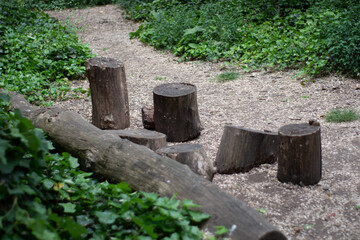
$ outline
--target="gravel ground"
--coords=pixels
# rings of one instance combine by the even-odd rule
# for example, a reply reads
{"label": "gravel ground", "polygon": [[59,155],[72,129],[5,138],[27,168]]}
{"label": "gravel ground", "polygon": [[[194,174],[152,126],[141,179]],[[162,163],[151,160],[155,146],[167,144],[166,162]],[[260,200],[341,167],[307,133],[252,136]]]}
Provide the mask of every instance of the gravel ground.
{"label": "gravel ground", "polygon": [[[47,12],[52,16],[83,28],[78,32],[83,42],[87,42],[98,56],[114,58],[124,62],[126,71],[130,108],[131,128],[142,128],[141,106],[152,104],[152,89],[159,84],[173,82],[188,82],[196,85],[200,117],[204,128],[200,137],[192,142],[200,143],[205,147],[208,157],[214,161],[219,147],[224,125],[228,123],[256,130],[268,130],[277,132],[280,127],[288,124],[305,123],[310,119],[316,119],[321,123],[322,159],[323,172],[321,181],[313,186],[302,187],[291,184],[280,183],[276,178],[277,164],[265,164],[246,173],[223,175],[217,174],[212,181],[225,191],[235,196],[255,209],[262,209],[263,215],[290,239],[360,239],[360,209],[355,208],[360,202],[360,122],[340,123],[326,123],[323,116],[333,108],[351,108],[360,113],[360,81],[334,76],[319,79],[314,83],[309,83],[304,86],[294,76],[295,72],[256,72],[248,73],[240,71],[240,78],[232,82],[218,83],[212,80],[225,68],[219,63],[193,62],[179,62],[177,58],[165,52],[156,51],[135,39],[129,39],[129,33],[137,29],[138,25],[124,18],[122,10],[113,5],[93,8]],[[77,112],[90,121],[91,117],[91,102],[86,96],[56,103],[56,105]],[[73,88],[81,87],[85,90],[89,88],[88,81],[72,81]]]}

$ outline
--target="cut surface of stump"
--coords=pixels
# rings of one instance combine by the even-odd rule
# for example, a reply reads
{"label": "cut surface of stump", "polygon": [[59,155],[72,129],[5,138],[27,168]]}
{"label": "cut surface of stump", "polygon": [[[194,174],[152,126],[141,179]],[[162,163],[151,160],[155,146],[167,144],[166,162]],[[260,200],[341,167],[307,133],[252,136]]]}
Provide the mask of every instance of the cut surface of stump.
{"label": "cut surface of stump", "polygon": [[227,173],[225,174],[237,173],[251,170],[255,166],[266,163],[273,163],[277,160],[278,142],[278,134],[276,133],[258,131],[230,125],[225,125],[219,148],[216,157],[215,164],[218,173]]}
{"label": "cut surface of stump", "polygon": [[115,59],[98,57],[89,59],[86,62],[86,75],[89,80],[91,93],[92,105],[92,124],[101,129],[123,129],[130,126],[129,104],[124,64]]}
{"label": "cut surface of stump", "polygon": [[163,134],[155,131],[152,131],[144,129],[125,129],[123,130],[106,130],[106,132],[109,132],[118,135],[119,137],[127,139],[132,142],[141,145],[143,145],[149,148],[154,151],[167,145],[166,137],[167,136]]}
{"label": "cut surface of stump", "polygon": [[154,115],[154,107],[149,105],[142,107],[141,111],[142,113],[142,119],[144,129],[155,130]]}
{"label": "cut surface of stump", "polygon": [[279,129],[279,149],[278,168],[277,177],[280,182],[291,182],[295,184],[306,185],[312,185],[317,183],[320,181],[322,173],[322,162],[321,143],[320,128],[321,127],[307,124],[293,124],[284,126]]}
{"label": "cut surface of stump", "polygon": [[177,145],[169,146],[158,149],[156,152],[161,155],[166,156],[181,163],[186,165],[194,172],[205,177],[208,180],[212,181],[215,171],[213,164],[207,156],[203,147],[201,144],[179,144]]}
{"label": "cut surface of stump", "polygon": [[199,136],[201,131],[201,125],[198,111],[196,87],[194,85],[185,83],[169,83],[167,84],[163,84],[155,87],[153,91],[154,103],[154,119],[156,131],[164,133],[166,135],[169,142],[181,142],[193,139]]}

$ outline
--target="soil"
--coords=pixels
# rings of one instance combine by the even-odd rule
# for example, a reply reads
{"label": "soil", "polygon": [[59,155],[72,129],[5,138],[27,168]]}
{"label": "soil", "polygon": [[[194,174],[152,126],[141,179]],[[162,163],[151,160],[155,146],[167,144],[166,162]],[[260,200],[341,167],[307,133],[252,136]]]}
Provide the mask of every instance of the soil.
{"label": "soil", "polygon": [[[136,30],[139,25],[126,19],[121,9],[116,4],[87,9],[47,12],[52,16],[81,28],[78,32],[82,41],[89,44],[94,53],[100,56],[118,59],[125,64],[130,106],[131,128],[142,128],[141,107],[152,104],[152,92],[154,87],[160,84],[172,82],[186,82],[196,85],[200,117],[203,128],[200,137],[192,142],[202,144],[211,160],[215,161],[224,125],[229,123],[256,130],[268,130],[277,132],[280,127],[288,124],[307,123],[309,119],[316,119],[321,125],[322,159],[322,179],[317,185],[303,187],[287,183],[282,183],[277,180],[277,164],[265,164],[248,172],[228,175],[215,174],[213,182],[225,191],[256,209],[290,239],[360,239],[360,209],[356,208],[360,203],[360,121],[341,123],[327,123],[324,118],[327,112],[335,108],[351,108],[360,113],[360,81],[333,75],[318,79],[314,82],[303,84],[297,79],[294,71],[280,72],[261,71],[257,72],[245,72],[240,69],[240,76],[237,80],[221,83],[214,81],[214,77],[229,68],[220,63],[211,63],[198,61],[184,62],[166,52],[157,51],[135,39],[129,39],[129,33]],[[91,122],[91,100],[85,95],[74,93],[69,100],[55,103],[59,106],[75,111]],[[72,81],[72,88],[89,89],[89,84],[86,80]]]}

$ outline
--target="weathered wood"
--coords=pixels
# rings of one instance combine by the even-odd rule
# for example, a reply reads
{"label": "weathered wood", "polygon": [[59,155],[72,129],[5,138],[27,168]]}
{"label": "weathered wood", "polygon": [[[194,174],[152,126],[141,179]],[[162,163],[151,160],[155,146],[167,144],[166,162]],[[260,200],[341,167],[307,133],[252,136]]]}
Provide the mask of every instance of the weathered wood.
{"label": "weathered wood", "polygon": [[251,170],[255,166],[266,163],[273,163],[277,160],[278,140],[277,133],[258,131],[230,125],[225,125],[220,145],[216,156],[215,165],[217,169],[217,172],[229,174],[242,172]]}
{"label": "weathered wood", "polygon": [[198,111],[196,87],[194,85],[185,83],[169,83],[160,85],[154,88],[153,92],[154,104],[154,114],[155,130],[167,134],[167,140],[170,142],[183,142],[198,137],[201,131],[201,125]]}
{"label": "weathered wood", "polygon": [[12,97],[11,106],[18,109],[38,127],[43,129],[56,146],[78,158],[82,169],[94,172],[95,176],[99,176],[111,182],[127,181],[133,189],[149,192],[155,192],[163,196],[171,197],[177,192],[179,200],[191,199],[196,203],[201,205],[201,210],[212,215],[203,227],[213,231],[215,226],[236,227],[231,235],[232,239],[282,240],[287,238],[256,211],[234,197],[222,191],[214,184],[189,170],[189,168],[169,158],[161,156],[145,147],[120,138],[113,134],[108,134],[92,125],[75,113],[55,108],[38,109],[30,105],[22,97]]}
{"label": "weathered wood", "polygon": [[142,117],[143,127],[146,129],[151,130],[155,130],[154,115],[154,107],[149,105],[142,107],[141,112],[142,110]]}
{"label": "weathered wood", "polygon": [[131,142],[145,146],[154,151],[167,145],[166,136],[167,135],[154,131],[152,131],[144,129],[126,129],[122,130],[104,130],[104,131],[115,134],[120,137],[123,138],[130,140]]}
{"label": "weathered wood", "polygon": [[181,163],[186,165],[194,172],[202,176],[211,181],[212,181],[215,171],[213,164],[207,156],[203,146],[200,144],[176,144],[178,145],[168,146],[159,149],[155,152],[161,155],[166,156]]}
{"label": "weathered wood", "polygon": [[130,126],[129,107],[125,70],[124,65],[118,60],[107,58],[91,58],[86,61],[86,75],[89,80],[91,93],[92,105],[92,123],[100,129],[123,129]]}
{"label": "weathered wood", "polygon": [[278,168],[277,177],[280,182],[291,182],[295,184],[306,185],[312,185],[317,183],[320,181],[322,173],[322,161],[321,144],[320,127],[315,125],[303,124],[293,124],[284,126],[279,129],[279,147]]}

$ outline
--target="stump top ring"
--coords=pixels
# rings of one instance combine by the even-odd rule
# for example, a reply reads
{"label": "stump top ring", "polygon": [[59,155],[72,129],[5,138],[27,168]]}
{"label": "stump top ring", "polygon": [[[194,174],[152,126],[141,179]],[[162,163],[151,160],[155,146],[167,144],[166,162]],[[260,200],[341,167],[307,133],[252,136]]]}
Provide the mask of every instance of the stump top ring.
{"label": "stump top ring", "polygon": [[158,95],[169,97],[174,97],[185,96],[190,94],[196,91],[196,86],[188,83],[165,83],[167,84],[162,84],[155,87],[153,92]]}
{"label": "stump top ring", "polygon": [[309,135],[317,131],[320,127],[307,124],[289,124],[291,125],[286,125],[280,128],[278,133],[284,136],[300,136]]}

